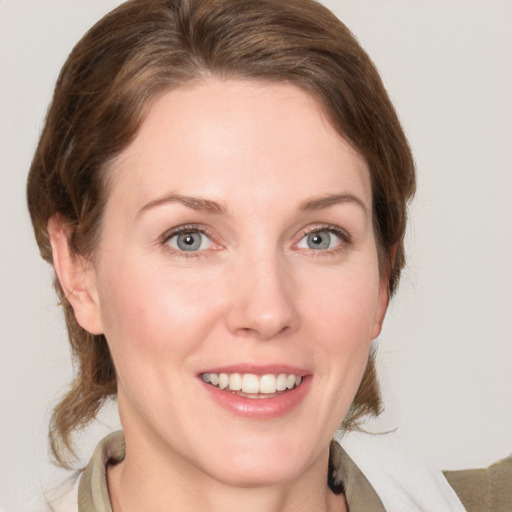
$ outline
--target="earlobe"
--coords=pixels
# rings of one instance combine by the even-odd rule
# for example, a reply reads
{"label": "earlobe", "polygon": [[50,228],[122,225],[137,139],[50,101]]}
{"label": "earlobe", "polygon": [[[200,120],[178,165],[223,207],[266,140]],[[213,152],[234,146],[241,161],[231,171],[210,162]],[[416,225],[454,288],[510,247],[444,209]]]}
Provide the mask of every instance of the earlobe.
{"label": "earlobe", "polygon": [[72,251],[68,239],[69,231],[62,216],[55,213],[48,221],[47,227],[51,243],[54,268],[59,282],[67,300],[72,306],[76,319],[80,326],[92,334],[103,334],[103,329],[100,311],[100,306],[96,286],[95,272],[91,264],[83,257]]}

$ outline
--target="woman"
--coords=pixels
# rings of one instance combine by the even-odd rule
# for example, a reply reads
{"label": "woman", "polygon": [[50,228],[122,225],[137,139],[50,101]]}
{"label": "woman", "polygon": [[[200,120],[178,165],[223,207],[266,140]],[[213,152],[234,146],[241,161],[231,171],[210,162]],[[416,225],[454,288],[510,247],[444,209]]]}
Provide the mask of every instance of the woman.
{"label": "woman", "polygon": [[[127,2],[97,24],[74,49],[61,74],[29,177],[27,200],[42,256],[54,265],[70,338],[79,369],[72,390],[55,409],[51,430],[52,448],[58,461],[65,463],[72,431],[91,420],[105,399],[116,394],[124,432],[104,440],[79,482],[78,510],[229,510],[237,507],[270,510],[383,510],[381,497],[332,437],[341,422],[348,431],[366,414],[379,414],[380,403],[369,343],[379,334],[390,295],[395,290],[402,267],[406,204],[414,190],[414,171],[410,151],[386,92],[370,60],[341,23],[318,4],[300,0],[283,2]],[[463,509],[445,482],[426,490],[448,510]]]}

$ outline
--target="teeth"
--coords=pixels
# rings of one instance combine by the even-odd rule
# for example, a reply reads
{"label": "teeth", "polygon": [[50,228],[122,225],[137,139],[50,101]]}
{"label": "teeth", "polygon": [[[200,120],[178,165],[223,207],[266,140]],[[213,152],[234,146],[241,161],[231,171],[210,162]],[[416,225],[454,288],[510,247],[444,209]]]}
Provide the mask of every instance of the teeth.
{"label": "teeth", "polygon": [[259,387],[259,391],[262,393],[268,394],[275,393],[277,389],[276,384],[276,379],[275,375],[269,374],[265,375],[264,375],[260,378]]}
{"label": "teeth", "polygon": [[277,391],[284,391],[286,388],[287,377],[286,374],[279,374],[276,381],[276,387]]}
{"label": "teeth", "polygon": [[244,374],[242,378],[242,392],[247,393],[254,394],[259,393],[259,380],[257,376],[252,374]]}
{"label": "teeth", "polygon": [[228,387],[229,383],[229,378],[227,374],[225,373],[221,373],[219,376],[219,382],[218,386],[220,389],[224,389]]}
{"label": "teeth", "polygon": [[221,373],[204,373],[200,375],[204,381],[222,389],[228,388],[232,391],[241,391],[247,394],[273,394],[280,391],[290,390],[298,386],[302,383],[302,377],[294,374],[267,374],[260,376],[253,374],[243,374],[235,373],[231,374]]}
{"label": "teeth", "polygon": [[233,391],[238,391],[242,389],[242,378],[240,374],[236,373],[229,375],[228,388]]}

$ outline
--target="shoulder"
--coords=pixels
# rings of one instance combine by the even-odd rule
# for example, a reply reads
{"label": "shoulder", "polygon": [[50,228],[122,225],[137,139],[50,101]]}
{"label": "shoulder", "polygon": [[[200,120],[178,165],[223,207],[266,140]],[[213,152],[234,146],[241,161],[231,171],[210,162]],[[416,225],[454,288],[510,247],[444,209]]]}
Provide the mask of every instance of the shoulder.
{"label": "shoulder", "polygon": [[37,512],[78,512],[78,506],[77,499],[78,489],[81,472],[77,472],[65,482],[52,490],[48,490],[45,494],[45,505],[37,509]]}
{"label": "shoulder", "polygon": [[386,510],[397,512],[422,512],[427,511],[464,512],[464,508],[454,491],[447,481],[442,472],[418,455],[413,450],[397,431],[381,434],[372,434],[360,432],[351,432],[344,435],[339,439],[341,445],[368,480],[379,496]]}
{"label": "shoulder", "polygon": [[447,471],[444,473],[446,478],[455,491],[466,508],[468,512],[512,512],[512,455],[486,468],[452,471]]}
{"label": "shoulder", "polygon": [[97,446],[86,468],[77,474],[70,484],[57,495],[47,496],[48,507],[43,512],[112,512],[109,499],[106,472],[108,464],[117,463],[124,459],[125,451],[124,435],[121,430],[110,434],[103,438]]}

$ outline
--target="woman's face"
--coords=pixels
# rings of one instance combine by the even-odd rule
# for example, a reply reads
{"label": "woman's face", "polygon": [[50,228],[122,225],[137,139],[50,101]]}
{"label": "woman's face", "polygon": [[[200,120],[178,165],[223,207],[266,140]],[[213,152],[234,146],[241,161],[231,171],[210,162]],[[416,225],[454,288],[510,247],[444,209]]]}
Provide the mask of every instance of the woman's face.
{"label": "woman's face", "polygon": [[349,408],[364,372],[371,340],[378,335],[387,304],[386,278],[379,278],[376,244],[372,226],[370,176],[364,160],[334,131],[313,98],[291,85],[212,80],[166,93],[153,104],[135,140],[117,160],[108,179],[111,186],[95,266],[90,270],[96,318],[84,327],[106,334],[117,372],[120,412],[128,443],[128,457],[179,466],[182,472],[206,475],[231,484],[254,485],[283,483],[326,461],[330,439]]}

